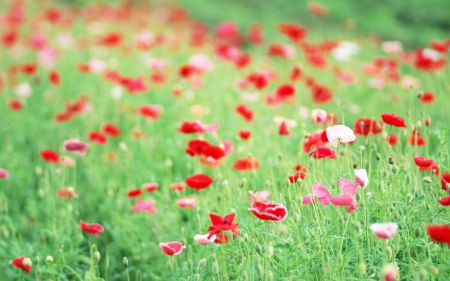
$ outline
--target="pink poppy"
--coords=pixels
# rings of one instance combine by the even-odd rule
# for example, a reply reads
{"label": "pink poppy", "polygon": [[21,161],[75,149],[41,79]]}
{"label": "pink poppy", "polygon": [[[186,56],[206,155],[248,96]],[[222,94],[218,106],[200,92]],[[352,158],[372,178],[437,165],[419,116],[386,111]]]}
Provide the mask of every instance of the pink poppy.
{"label": "pink poppy", "polygon": [[257,217],[262,220],[269,220],[277,222],[284,220],[287,216],[288,213],[286,207],[282,205],[274,203],[273,203],[254,202],[251,208],[247,209],[250,211]]}
{"label": "pink poppy", "polygon": [[199,200],[197,198],[191,197],[184,197],[186,198],[181,198],[176,200],[177,205],[181,208],[187,208],[194,209],[194,207],[198,204]]}
{"label": "pink poppy", "polygon": [[132,211],[135,212],[141,212],[145,213],[147,212],[153,214],[154,214],[158,211],[157,210],[154,206],[156,202],[152,200],[140,201],[142,200],[136,200],[135,204],[136,205],[132,206]]}
{"label": "pink poppy", "polygon": [[63,145],[65,150],[69,152],[83,156],[86,154],[86,150],[89,148],[89,144],[81,141],[77,139],[71,139],[64,141]]}
{"label": "pink poppy", "polygon": [[270,195],[270,191],[266,191],[254,192],[250,190],[249,191],[250,196],[248,197],[248,201],[249,203],[253,203],[258,201],[260,202],[267,203],[271,202],[266,198]]}
{"label": "pink poppy", "polygon": [[331,195],[329,191],[320,183],[316,182],[313,186],[312,188],[313,194],[308,195],[302,198],[302,204],[311,204],[313,200],[317,200],[323,205],[329,205],[331,202]]}
{"label": "pink poppy", "polygon": [[7,179],[9,176],[9,171],[5,169],[0,168],[0,179]]}
{"label": "pink poppy", "polygon": [[163,243],[159,243],[160,248],[161,248],[164,253],[171,256],[180,254],[185,246],[180,242],[165,242]]}
{"label": "pink poppy", "polygon": [[207,245],[213,243],[214,243],[215,239],[216,239],[216,235],[205,234],[205,235],[196,234],[194,237],[195,240],[201,245]]}
{"label": "pink poppy", "polygon": [[377,237],[383,239],[388,239],[392,238],[395,234],[398,228],[398,224],[396,223],[388,222],[390,223],[375,223],[370,225],[370,228]]}
{"label": "pink poppy", "polygon": [[141,185],[141,188],[147,191],[148,192],[154,192],[158,190],[159,186],[159,184],[157,183],[145,183]]}
{"label": "pink poppy", "polygon": [[358,205],[354,197],[356,195],[358,186],[361,184],[357,183],[352,183],[350,180],[346,179],[338,179],[338,184],[342,192],[342,194],[340,194],[332,198],[331,199],[331,203],[336,206],[347,206],[349,207],[347,211],[348,213],[352,213],[357,207]]}

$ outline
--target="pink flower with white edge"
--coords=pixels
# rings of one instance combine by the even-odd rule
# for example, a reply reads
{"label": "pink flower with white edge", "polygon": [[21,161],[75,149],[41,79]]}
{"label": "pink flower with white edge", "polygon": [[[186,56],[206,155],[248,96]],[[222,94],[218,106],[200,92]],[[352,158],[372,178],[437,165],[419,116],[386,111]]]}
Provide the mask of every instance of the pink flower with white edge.
{"label": "pink flower with white edge", "polygon": [[352,142],[356,140],[356,137],[352,129],[344,125],[336,125],[327,128],[326,131],[327,138],[330,143],[333,147],[338,147],[340,143],[345,143]]}
{"label": "pink flower with white edge", "polygon": [[312,121],[316,124],[325,124],[327,120],[327,113],[325,110],[319,109],[313,109],[311,112]]}
{"label": "pink flower with white edge", "polygon": [[200,235],[201,234],[196,234],[194,237],[195,240],[201,245],[207,245],[213,243],[214,243],[215,239],[216,239],[216,235],[214,235],[210,236],[210,234]]}
{"label": "pink flower with white edge", "polygon": [[198,204],[199,200],[196,198],[192,197],[184,197],[186,198],[181,198],[176,201],[178,206],[181,208],[187,208],[194,209],[194,207]]}
{"label": "pink flower with white edge", "polygon": [[354,170],[355,176],[355,182],[359,184],[360,186],[364,188],[368,186],[369,180],[366,169],[356,169]]}
{"label": "pink flower with white edge", "polygon": [[249,191],[250,196],[248,198],[248,202],[252,204],[255,202],[259,201],[260,202],[267,203],[271,202],[266,198],[270,195],[270,191],[266,191],[254,192],[250,190]]}
{"label": "pink flower with white edge", "polygon": [[204,54],[198,54],[191,56],[189,60],[189,64],[197,69],[202,72],[209,72],[213,70],[214,66],[212,62],[208,56]]}
{"label": "pink flower with white edge", "polygon": [[71,139],[64,141],[63,145],[65,150],[69,152],[83,156],[86,154],[86,150],[89,148],[89,144],[81,141],[77,139]]}
{"label": "pink flower with white edge", "polygon": [[185,246],[180,242],[165,242],[163,243],[159,243],[160,248],[161,248],[164,253],[171,256],[180,254]]}
{"label": "pink flower with white edge", "polygon": [[399,271],[398,267],[394,264],[392,263],[388,263],[383,266],[381,274],[382,276],[382,280],[385,281],[394,281],[398,280],[399,276]]}
{"label": "pink flower with white edge", "polygon": [[136,200],[135,204],[132,208],[132,211],[135,212],[140,212],[145,213],[147,212],[153,214],[157,213],[157,209],[155,208],[155,204],[156,202],[152,200],[143,201],[139,200]]}
{"label": "pink flower with white edge", "polygon": [[0,168],[0,179],[7,179],[9,176],[9,171],[5,169]]}
{"label": "pink flower with white edge", "polygon": [[255,202],[254,202],[251,208],[247,209],[250,211],[257,217],[262,220],[269,220],[277,222],[284,220],[287,216],[287,211],[286,207],[280,204],[271,203]]}
{"label": "pink flower with white edge", "polygon": [[320,183],[316,182],[313,186],[312,188],[313,194],[308,195],[302,198],[302,204],[311,204],[313,200],[317,200],[323,205],[329,205],[331,202],[331,197],[332,199],[330,192]]}
{"label": "pink flower with white edge", "polygon": [[376,237],[383,239],[389,239],[393,237],[397,231],[398,227],[398,223],[389,222],[387,223],[375,223],[370,225],[370,228],[373,232]]}

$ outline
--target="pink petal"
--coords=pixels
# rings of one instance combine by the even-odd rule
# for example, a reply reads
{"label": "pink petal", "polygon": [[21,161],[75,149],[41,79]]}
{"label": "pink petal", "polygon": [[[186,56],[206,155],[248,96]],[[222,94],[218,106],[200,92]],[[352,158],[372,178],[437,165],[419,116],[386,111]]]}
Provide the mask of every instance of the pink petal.
{"label": "pink petal", "polygon": [[329,191],[323,185],[319,183],[315,183],[312,188],[314,196],[316,196],[319,201],[322,205],[329,205],[330,203],[331,195]]}
{"label": "pink petal", "polygon": [[303,196],[302,203],[303,204],[311,204],[313,200],[317,198],[315,197],[311,194],[309,195],[308,195],[304,197]]}
{"label": "pink petal", "polygon": [[348,194],[353,196],[356,195],[358,186],[361,184],[357,183],[352,183],[350,180],[341,178],[342,179],[338,179],[338,184],[343,193]]}

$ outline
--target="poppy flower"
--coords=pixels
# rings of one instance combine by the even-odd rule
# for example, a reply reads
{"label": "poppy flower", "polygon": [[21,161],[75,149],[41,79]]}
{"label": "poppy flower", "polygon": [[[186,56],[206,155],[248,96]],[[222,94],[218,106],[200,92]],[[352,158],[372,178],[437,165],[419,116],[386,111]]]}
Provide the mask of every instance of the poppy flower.
{"label": "poppy flower", "polygon": [[336,152],[332,149],[328,147],[324,146],[318,146],[320,147],[316,147],[316,148],[312,153],[313,158],[318,159],[332,159],[337,157],[336,154]]}
{"label": "poppy flower", "polygon": [[25,64],[20,67],[20,70],[23,74],[30,75],[34,74],[37,70],[37,64],[33,63],[27,63],[29,64]]}
{"label": "poppy flower", "polygon": [[177,205],[181,208],[183,209],[187,208],[194,209],[194,207],[198,204],[199,200],[197,198],[189,197],[184,197],[186,198],[181,198],[176,200]]}
{"label": "poppy flower", "polygon": [[383,239],[388,239],[392,238],[395,234],[398,228],[398,224],[396,223],[388,222],[390,223],[375,223],[370,225],[370,228],[373,232],[376,237]]}
{"label": "poppy flower", "polygon": [[306,175],[306,174],[302,172],[300,172],[286,176],[286,179],[288,179],[290,183],[294,183],[298,181],[298,179],[304,180],[304,179]]}
{"label": "poppy flower", "polygon": [[11,110],[13,110],[17,111],[22,109],[22,104],[20,100],[14,99],[12,100],[10,100],[8,106]]}
{"label": "poppy flower", "polygon": [[58,163],[59,161],[59,156],[57,152],[53,150],[47,149],[46,150],[42,150],[40,154],[42,159],[47,162],[54,163]]}
{"label": "poppy flower", "polygon": [[93,234],[97,237],[99,236],[99,233],[101,233],[104,231],[104,227],[100,224],[96,223],[87,223],[81,220],[80,219],[80,223],[78,226],[83,230],[88,233]]}
{"label": "poppy flower", "polygon": [[163,110],[163,109],[161,106],[157,105],[143,105],[139,107],[137,111],[142,117],[147,118],[154,120],[158,119]]}
{"label": "poppy flower", "polygon": [[30,258],[23,256],[18,258],[13,259],[12,263],[11,264],[12,266],[17,267],[23,270],[28,274],[31,270],[32,263]]}
{"label": "poppy flower", "polygon": [[279,135],[283,135],[288,136],[290,133],[287,127],[286,121],[284,121],[280,124],[278,132]]}
{"label": "poppy flower", "polygon": [[415,164],[419,167],[426,168],[432,165],[435,162],[431,159],[427,159],[422,156],[415,156],[414,159]]}
{"label": "poppy flower", "polygon": [[206,150],[212,145],[206,141],[202,140],[200,140],[194,139],[196,140],[191,140],[188,142],[188,146],[185,151],[188,155],[193,156],[191,157],[198,155],[204,155]]}
{"label": "poppy flower", "polygon": [[273,203],[269,203],[259,202],[257,201],[253,203],[252,207],[248,209],[251,212],[257,217],[262,220],[268,220],[278,222],[284,220],[287,216],[287,212],[288,214],[286,207],[282,205]]}
{"label": "poppy flower", "polygon": [[333,147],[338,147],[340,143],[345,143],[354,142],[356,139],[356,137],[351,129],[346,126],[342,125],[334,125],[336,126],[328,127],[326,130],[327,139]]}
{"label": "poppy flower", "polygon": [[433,93],[431,92],[425,92],[420,96],[420,100],[423,104],[427,104],[435,102],[435,97]]}
{"label": "poppy flower", "polygon": [[188,186],[189,187],[197,190],[206,188],[212,184],[214,182],[212,178],[205,174],[196,174],[185,179],[185,182]]}
{"label": "poppy flower", "polygon": [[388,263],[383,266],[381,273],[382,281],[396,281],[399,277],[399,270],[397,265],[393,263]]}
{"label": "poppy flower", "polygon": [[279,32],[286,36],[291,40],[294,41],[298,41],[302,40],[307,37],[307,30],[296,24],[294,24],[280,23],[278,27]]}
{"label": "poppy flower", "polygon": [[148,192],[154,192],[158,190],[159,186],[159,184],[157,183],[145,183],[141,185],[141,188],[147,191]]}
{"label": "poppy flower", "polygon": [[7,179],[9,176],[9,171],[5,169],[1,168],[0,169],[0,179]]}
{"label": "poppy flower", "polygon": [[66,187],[68,188],[61,189],[57,191],[57,196],[61,198],[67,198],[78,197],[78,192],[72,187]]}
{"label": "poppy flower", "polygon": [[356,169],[354,170],[355,178],[355,183],[360,184],[358,185],[364,188],[368,186],[369,180],[366,169]]}
{"label": "poppy flower", "polygon": [[391,146],[395,146],[398,142],[398,139],[396,135],[391,133],[391,135],[390,133],[387,140],[388,142]]}
{"label": "poppy flower", "polygon": [[89,148],[89,144],[78,140],[79,139],[71,139],[64,141],[63,145],[65,150],[69,152],[83,156],[86,154],[86,150]]}
{"label": "poppy flower", "polygon": [[439,204],[443,206],[450,206],[450,195],[449,197],[448,195],[443,197],[439,200]]}
{"label": "poppy flower", "polygon": [[180,254],[185,246],[180,242],[165,242],[163,243],[159,243],[159,245],[162,251],[167,255],[171,256]]}
{"label": "poppy flower", "polygon": [[342,193],[332,198],[331,199],[331,203],[336,206],[346,206],[348,207],[347,212],[351,213],[356,209],[358,205],[354,197],[356,195],[358,186],[361,184],[357,183],[352,183],[350,180],[341,178],[338,180],[338,184],[342,192]]}
{"label": "poppy flower", "polygon": [[61,83],[61,79],[59,73],[55,70],[49,71],[48,78],[51,84],[53,84],[55,86],[59,86]]}
{"label": "poppy flower", "polygon": [[450,188],[450,172],[444,172],[441,177],[441,185],[443,190],[448,191]]}
{"label": "poppy flower", "polygon": [[310,89],[313,102],[319,104],[323,104],[329,102],[333,99],[333,95],[332,90],[324,86],[320,85],[313,85]]}
{"label": "poppy flower", "polygon": [[245,130],[240,130],[239,133],[239,137],[244,140],[248,140],[251,136],[251,131]]}
{"label": "poppy flower", "polygon": [[415,129],[413,129],[412,134],[409,138],[409,142],[414,146],[424,146],[426,145],[426,141],[425,140],[422,136],[420,132]]}
{"label": "poppy flower", "polygon": [[210,220],[213,225],[208,227],[209,239],[213,235],[217,235],[215,243],[228,243],[228,236],[221,232],[226,231],[231,231],[234,237],[240,235],[237,229],[239,225],[238,223],[232,223],[236,215],[235,212],[227,215],[222,218],[222,217],[216,214],[209,214]]}
{"label": "poppy flower", "polygon": [[89,133],[89,137],[90,141],[101,144],[105,144],[107,141],[107,136],[99,132],[96,132],[94,131]]}
{"label": "poppy flower", "polygon": [[156,202],[152,200],[140,201],[142,200],[136,200],[135,204],[136,205],[132,206],[132,211],[135,212],[148,213],[146,212],[153,214],[157,213],[157,209],[154,206]]}
{"label": "poppy flower", "polygon": [[294,96],[296,92],[296,91],[295,87],[290,84],[282,84],[277,88],[276,93],[277,96],[283,99]]}
{"label": "poppy flower", "polygon": [[142,194],[143,193],[141,189],[131,189],[133,190],[129,190],[127,193],[127,197],[140,197]]}
{"label": "poppy flower", "polygon": [[270,194],[270,191],[266,191],[254,192],[250,190],[249,191],[250,196],[248,198],[248,202],[252,204],[255,202],[271,203],[270,202],[267,198]]}
{"label": "poppy flower", "polygon": [[103,133],[112,137],[120,137],[121,133],[120,129],[115,125],[111,123],[107,123],[102,127],[102,131]]}
{"label": "poppy flower", "polygon": [[355,122],[354,129],[355,134],[366,136],[370,134],[372,134],[376,135],[382,132],[382,125],[383,123],[379,121],[367,118],[360,118]]}
{"label": "poppy flower", "polygon": [[210,244],[214,242],[216,238],[216,235],[209,236],[211,235],[207,234],[203,235],[197,234],[194,237],[195,240],[201,245],[206,245]]}
{"label": "poppy flower", "polygon": [[396,127],[402,127],[406,128],[406,126],[405,122],[403,118],[395,115],[393,114],[382,114],[381,116],[384,123]]}
{"label": "poppy flower", "polygon": [[236,159],[233,165],[233,168],[239,171],[250,171],[258,169],[260,164],[256,159],[252,158],[243,158],[239,159]]}
{"label": "poppy flower", "polygon": [[449,245],[450,245],[450,225],[427,225],[426,228],[428,234],[431,240],[435,242],[442,243]]}
{"label": "poppy flower", "polygon": [[220,126],[221,125],[217,124],[206,125],[199,121],[195,121],[193,122],[185,121],[178,130],[180,133],[187,134],[199,133],[199,134],[203,133],[210,132],[214,133]]}
{"label": "poppy flower", "polygon": [[324,6],[316,2],[309,2],[307,5],[307,7],[310,13],[319,17],[325,17],[328,13],[328,9]]}
{"label": "poppy flower", "polygon": [[176,183],[172,183],[170,186],[170,187],[173,191],[177,191],[180,192],[184,190],[185,188],[185,183],[183,182],[178,182]]}
{"label": "poppy flower", "polygon": [[263,43],[264,39],[262,32],[263,32],[263,27],[262,25],[258,23],[255,23],[251,25],[249,30],[248,33],[248,38],[252,44],[259,44]]}
{"label": "poppy flower", "polygon": [[315,150],[314,149],[318,147],[325,146],[325,145],[328,141],[325,130],[320,130],[309,134],[307,138],[304,142],[303,145],[303,149],[305,153],[310,153]]}
{"label": "poppy flower", "polygon": [[254,116],[254,115],[253,111],[248,108],[247,107],[247,106],[243,104],[239,104],[235,109],[236,112],[243,117],[246,121],[250,122],[253,120]]}
{"label": "poppy flower", "polygon": [[321,204],[325,206],[330,204],[331,202],[331,198],[332,198],[330,193],[326,188],[326,187],[321,184],[317,182],[312,186],[312,189],[313,193],[306,196],[302,198],[302,204],[311,204],[314,200],[318,200]]}

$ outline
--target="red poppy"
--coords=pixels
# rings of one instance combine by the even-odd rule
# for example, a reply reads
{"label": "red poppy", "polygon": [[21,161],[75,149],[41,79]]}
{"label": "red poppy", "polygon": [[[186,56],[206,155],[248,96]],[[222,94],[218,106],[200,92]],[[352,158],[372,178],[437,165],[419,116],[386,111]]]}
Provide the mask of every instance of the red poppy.
{"label": "red poppy", "polygon": [[245,130],[240,130],[239,133],[239,137],[244,140],[248,140],[251,136],[251,131]]}
{"label": "red poppy", "polygon": [[113,47],[119,45],[122,41],[122,36],[120,33],[116,32],[111,32],[103,36],[98,40],[98,44],[108,47]]}
{"label": "red poppy", "polygon": [[177,191],[180,192],[184,190],[185,188],[185,183],[183,182],[179,182],[177,183],[172,183],[170,186],[170,187],[173,191]]}
{"label": "red poppy", "polygon": [[24,256],[21,257],[13,259],[12,264],[11,262],[12,266],[13,266],[17,267],[23,270],[28,274],[31,270],[31,260],[28,258]]}
{"label": "red poppy", "polygon": [[22,104],[20,100],[19,100],[14,99],[9,101],[9,107],[11,110],[15,110],[15,111],[23,109],[22,108]]}
{"label": "red poppy", "polygon": [[359,135],[368,136],[370,133],[375,135],[381,133],[383,123],[380,121],[375,120],[367,118],[360,118],[355,122],[354,129],[354,133]]}
{"label": "red poppy", "polygon": [[239,55],[236,59],[235,57],[234,62],[237,68],[242,69],[250,65],[251,61],[252,61],[251,56],[251,55],[247,53]]}
{"label": "red poppy", "polygon": [[254,116],[254,112],[248,108],[243,104],[239,104],[235,109],[237,113],[243,117],[246,121],[250,122],[253,120]]}
{"label": "red poppy", "polygon": [[27,63],[29,64],[25,64],[20,67],[20,71],[25,74],[27,75],[31,75],[35,73],[37,70],[37,64],[35,63]]}
{"label": "red poppy", "polygon": [[83,230],[88,233],[93,234],[97,237],[99,236],[99,233],[101,233],[104,231],[104,227],[101,225],[97,223],[87,223],[81,220],[80,219],[80,223],[78,226]]}
{"label": "red poppy", "polygon": [[395,146],[398,142],[398,139],[396,135],[391,133],[390,135],[389,133],[388,142],[391,146]]}
{"label": "red poppy", "polygon": [[321,85],[315,84],[316,85],[312,85],[310,89],[313,101],[314,102],[318,104],[323,104],[328,102],[332,100],[333,99],[333,95],[331,89]]}
{"label": "red poppy", "polygon": [[306,174],[302,172],[300,172],[293,174],[289,175],[286,177],[289,181],[290,183],[294,183],[298,181],[299,177],[302,181],[305,178]]}
{"label": "red poppy", "polygon": [[2,34],[2,43],[7,47],[11,46],[12,45],[17,41],[18,35],[16,31],[12,31]]}
{"label": "red poppy", "polygon": [[146,183],[141,185],[142,189],[146,190],[148,192],[154,192],[158,190],[159,186],[159,184],[157,183]]}
{"label": "red poppy", "polygon": [[119,137],[121,134],[121,132],[119,128],[115,125],[111,123],[106,123],[103,127],[102,129],[103,133],[112,137]]}
{"label": "red poppy", "polygon": [[420,97],[420,101],[425,104],[433,103],[435,101],[435,97],[433,93],[431,92],[427,92],[423,93]]}
{"label": "red poppy", "polygon": [[212,178],[205,174],[196,174],[185,179],[185,182],[188,186],[189,187],[197,190],[206,188],[212,184],[214,182]]}
{"label": "red poppy", "polygon": [[221,232],[226,231],[231,231],[233,235],[234,236],[238,236],[240,235],[237,229],[239,225],[238,223],[233,223],[233,221],[236,215],[235,213],[232,213],[227,215],[222,218],[222,217],[216,214],[209,214],[209,216],[212,224],[213,225],[208,227],[208,234],[209,232],[208,240],[212,235],[216,235],[216,238],[215,243],[227,243],[228,241],[228,237],[224,234]]}
{"label": "red poppy", "polygon": [[190,78],[190,77],[199,73],[199,70],[195,67],[189,64],[187,64],[181,66],[178,73],[181,78],[186,78],[184,79]]}
{"label": "red poppy", "polygon": [[299,41],[307,37],[307,30],[296,24],[290,24],[283,23],[279,24],[278,29],[283,35],[287,36],[290,40],[295,41]]}
{"label": "red poppy", "polygon": [[287,210],[285,206],[279,204],[271,203],[266,203],[255,201],[252,206],[252,207],[248,209],[257,217],[262,220],[269,220],[277,222],[284,220],[287,216]]}
{"label": "red poppy", "polygon": [[257,90],[262,90],[267,87],[269,82],[267,77],[266,76],[259,73],[251,73],[246,79],[249,83],[253,84],[255,88],[259,89]]}
{"label": "red poppy", "polygon": [[406,126],[405,122],[403,118],[395,115],[393,114],[382,114],[381,116],[384,123],[396,127],[402,127],[406,128]]}
{"label": "red poppy", "polygon": [[173,255],[177,255],[181,253],[183,248],[185,248],[185,246],[180,242],[166,242],[164,243],[159,243],[159,245],[162,251],[166,254],[171,256]]}
{"label": "red poppy", "polygon": [[443,197],[439,200],[439,204],[443,206],[450,206],[450,195],[449,197],[448,195]]}
{"label": "red poppy", "polygon": [[450,172],[444,172],[441,177],[441,185],[442,189],[448,191],[450,188]]}
{"label": "red poppy", "polygon": [[256,159],[252,158],[242,158],[240,159],[236,159],[233,165],[233,168],[239,171],[250,171],[255,170],[259,168],[260,164]]}
{"label": "red poppy", "polygon": [[328,12],[328,9],[324,6],[316,2],[309,2],[307,6],[308,9],[310,13],[319,17],[323,17],[327,16]]}
{"label": "red poppy", "polygon": [[411,145],[416,146],[425,146],[426,142],[425,139],[422,138],[421,134],[418,130],[414,129],[413,128],[412,134],[409,139]]}
{"label": "red poppy", "polygon": [[294,166],[294,170],[297,172],[298,172],[302,171],[306,173],[308,170],[308,166],[306,165],[301,164],[297,164]]}
{"label": "red poppy", "polygon": [[59,86],[61,83],[60,75],[59,74],[56,70],[53,70],[49,72],[48,77],[49,81],[55,86]]}
{"label": "red poppy", "polygon": [[140,197],[142,194],[142,190],[140,189],[132,189],[134,190],[129,190],[127,193],[127,197]]}
{"label": "red poppy", "polygon": [[143,117],[148,118],[154,120],[156,120],[162,112],[163,110],[161,106],[157,105],[143,105],[139,107],[137,111]]}
{"label": "red poppy", "polygon": [[89,133],[89,137],[90,141],[95,142],[101,144],[105,144],[107,141],[107,136],[99,132],[96,132],[94,131]]}
{"label": "red poppy", "polygon": [[68,187],[57,191],[57,196],[63,198],[69,198],[76,197],[78,196],[78,192],[72,187]]}
{"label": "red poppy", "polygon": [[422,156],[415,156],[414,159],[415,164],[419,167],[426,168],[434,164],[434,161],[431,159],[427,159]]}
{"label": "red poppy", "polygon": [[289,130],[288,129],[285,121],[283,121],[280,125],[278,133],[280,134],[278,135],[286,135],[286,136],[290,134]]}
{"label": "red poppy", "polygon": [[328,141],[328,139],[326,135],[326,130],[319,130],[308,135],[307,139],[304,141],[303,145],[303,149],[305,153],[309,153],[314,150],[312,149],[315,147],[325,146],[325,145]]}
{"label": "red poppy", "polygon": [[278,97],[285,98],[291,97],[295,95],[296,91],[295,87],[290,84],[283,84],[278,87],[276,91],[276,94]]}
{"label": "red poppy", "polygon": [[431,240],[435,242],[442,243],[450,245],[450,225],[427,225],[426,228],[428,234]]}
{"label": "red poppy", "polygon": [[212,145],[206,141],[202,140],[194,139],[196,140],[191,140],[188,142],[188,146],[185,151],[188,154],[193,157],[194,156],[199,155],[203,155],[208,147]]}
{"label": "red poppy", "polygon": [[251,25],[248,33],[248,37],[251,43],[252,42],[254,44],[259,44],[263,43],[264,39],[262,34],[263,28],[262,24],[258,23],[256,23]]}
{"label": "red poppy", "polygon": [[47,162],[54,163],[58,163],[59,161],[59,156],[57,152],[53,150],[47,149],[46,150],[42,150],[40,154],[42,159]]}
{"label": "red poppy", "polygon": [[440,69],[445,66],[446,62],[446,60],[442,57],[437,57],[433,55],[429,55],[429,51],[428,53],[427,50],[420,49],[416,51],[415,56],[414,64],[416,68],[425,71],[432,71]]}
{"label": "red poppy", "polygon": [[318,146],[320,147],[316,147],[315,151],[312,154],[313,158],[318,159],[331,159],[336,158],[336,152],[332,149],[328,147],[324,146]]}

